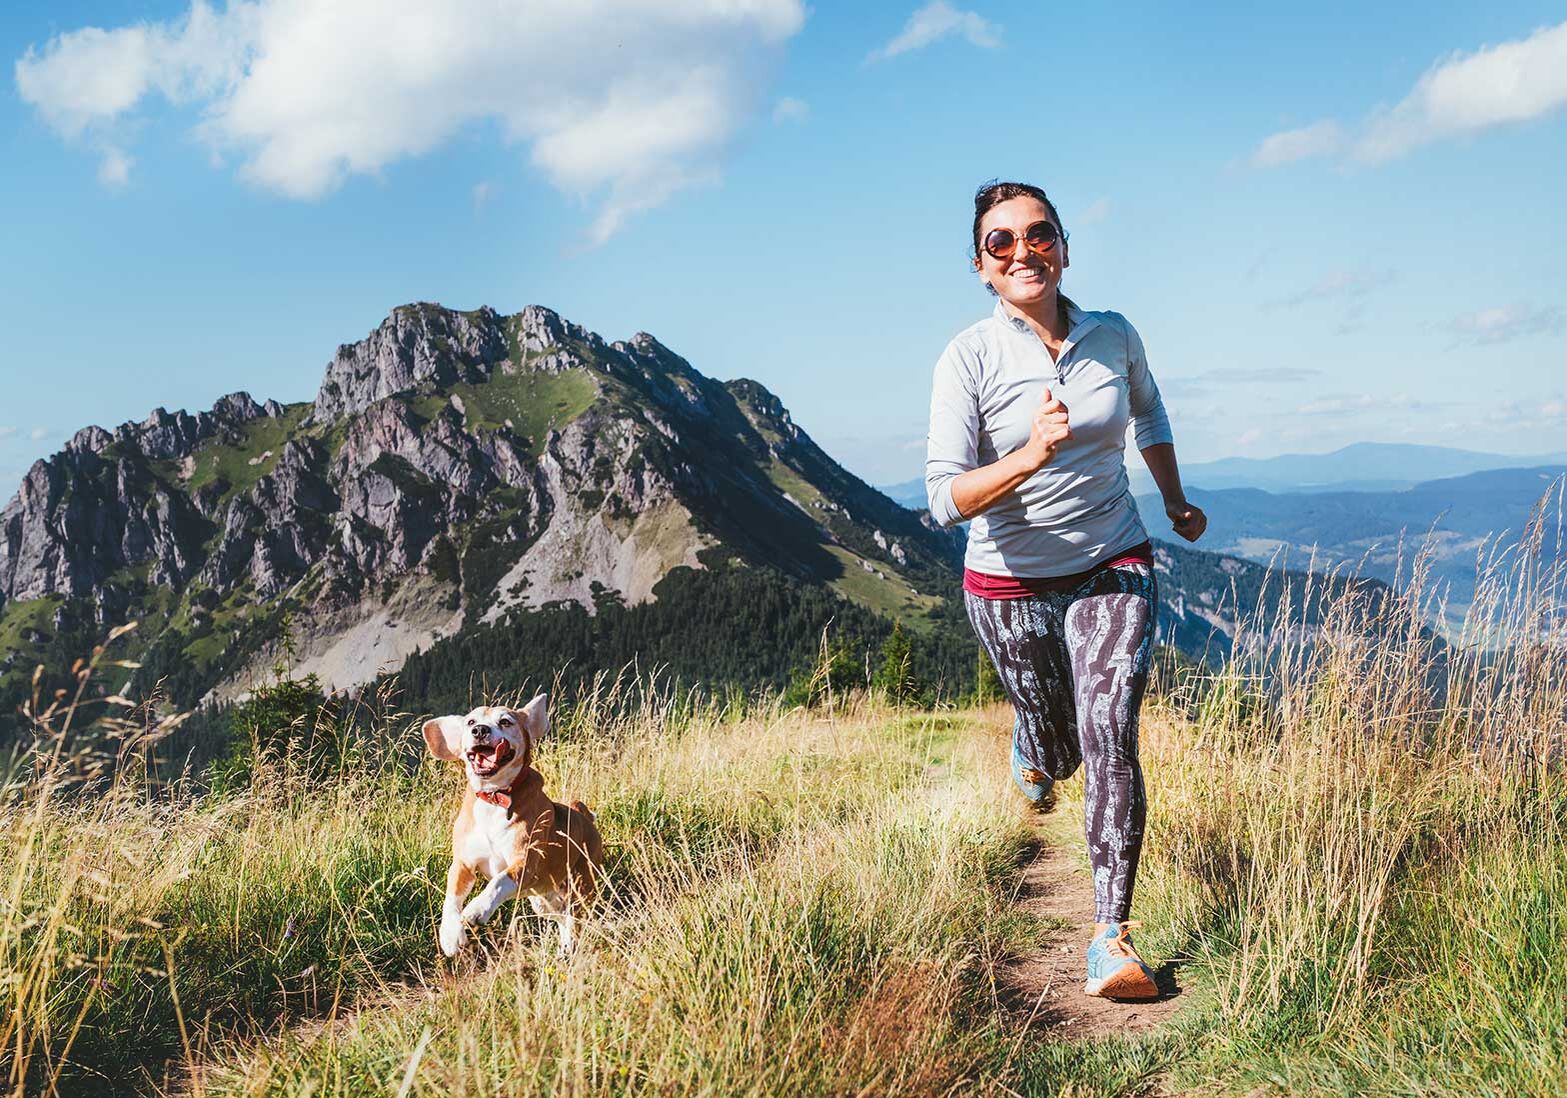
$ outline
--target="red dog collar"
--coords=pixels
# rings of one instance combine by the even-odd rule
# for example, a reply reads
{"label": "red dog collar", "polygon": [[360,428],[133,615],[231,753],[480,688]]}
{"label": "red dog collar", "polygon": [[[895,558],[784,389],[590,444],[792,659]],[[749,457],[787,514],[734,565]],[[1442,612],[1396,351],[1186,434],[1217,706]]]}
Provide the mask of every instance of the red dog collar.
{"label": "red dog collar", "polygon": [[512,803],[511,789],[505,790],[475,790],[476,798],[501,807],[509,811]]}

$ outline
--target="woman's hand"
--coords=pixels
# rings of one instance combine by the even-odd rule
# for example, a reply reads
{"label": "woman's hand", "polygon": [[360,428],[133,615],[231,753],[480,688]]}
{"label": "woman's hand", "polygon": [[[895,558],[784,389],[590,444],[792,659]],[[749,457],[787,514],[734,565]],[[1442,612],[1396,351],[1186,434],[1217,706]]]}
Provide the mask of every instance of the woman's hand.
{"label": "woman's hand", "polygon": [[1166,513],[1172,523],[1173,531],[1190,542],[1195,542],[1205,531],[1207,523],[1205,513],[1200,508],[1183,499],[1176,502],[1166,502]]}
{"label": "woman's hand", "polygon": [[1029,471],[1036,472],[1053,459],[1060,443],[1072,438],[1067,408],[1046,387],[1039,406],[1034,415],[1029,439],[1020,450]]}
{"label": "woman's hand", "polygon": [[970,519],[988,510],[1011,493],[1053,459],[1061,443],[1072,438],[1066,407],[1052,395],[1047,387],[1032,420],[1030,437],[1024,444],[988,465],[965,471],[951,481],[952,500],[954,507],[963,518]]}

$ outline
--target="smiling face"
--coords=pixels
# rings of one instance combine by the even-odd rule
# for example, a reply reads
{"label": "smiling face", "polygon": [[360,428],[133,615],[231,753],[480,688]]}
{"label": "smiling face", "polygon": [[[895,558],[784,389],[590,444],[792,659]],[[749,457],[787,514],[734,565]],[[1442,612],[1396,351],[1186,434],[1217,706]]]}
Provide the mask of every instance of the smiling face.
{"label": "smiling face", "polygon": [[532,748],[547,729],[546,696],[538,695],[520,711],[503,706],[484,706],[476,708],[465,716],[445,716],[426,722],[423,732],[428,748],[439,758],[463,763],[474,788],[506,788],[522,769],[531,764]]}
{"label": "smiling face", "polygon": [[466,716],[462,738],[462,755],[471,773],[481,779],[494,777],[514,759],[528,753],[527,734],[517,715],[507,707],[478,707]]}
{"label": "smiling face", "polygon": [[[976,262],[976,270],[982,282],[988,283],[1003,300],[1025,312],[1034,312],[1057,294],[1064,269],[1069,266],[1066,240],[1059,240],[1043,254],[1032,250],[1022,239],[1029,226],[1040,221],[1048,221],[1061,229],[1044,204],[1031,196],[1021,196],[998,203],[985,213],[981,222],[979,237],[981,245]],[[1003,258],[997,259],[984,250],[983,244],[991,232],[998,228],[1011,230],[1015,245]]]}

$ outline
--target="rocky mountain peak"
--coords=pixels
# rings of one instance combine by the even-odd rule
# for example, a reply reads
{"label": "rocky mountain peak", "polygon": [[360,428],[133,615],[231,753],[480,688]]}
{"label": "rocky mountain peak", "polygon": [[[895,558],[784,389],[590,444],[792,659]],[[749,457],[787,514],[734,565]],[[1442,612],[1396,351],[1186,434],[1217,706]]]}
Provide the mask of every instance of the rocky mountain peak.
{"label": "rocky mountain peak", "polygon": [[311,423],[326,424],[366,409],[383,398],[416,389],[444,388],[459,383],[481,384],[495,373],[528,370],[553,373],[584,365],[578,346],[593,354],[608,349],[601,337],[542,306],[532,304],[510,318],[487,306],[464,312],[425,302],[398,306],[368,337],[355,343],[342,345],[327,367],[311,415]]}
{"label": "rocky mountain peak", "polygon": [[171,413],[159,406],[141,423],[126,423],[115,429],[111,441],[134,448],[150,459],[172,459],[187,456],[209,439],[264,417],[275,417],[282,414],[281,406],[270,400],[264,405],[257,402],[247,392],[238,391],[219,398],[210,411],[193,415],[182,410]]}
{"label": "rocky mountain peak", "polygon": [[427,384],[444,386],[460,382],[482,382],[509,353],[501,318],[488,306],[472,312],[457,312],[426,302],[397,307],[365,340],[341,346],[328,365],[311,414],[312,423],[329,423],[369,407],[374,401]]}
{"label": "rocky mountain peak", "polygon": [[96,425],[90,425],[77,431],[67,442],[65,447],[66,453],[77,454],[87,453],[98,454],[105,450],[113,440],[113,436],[107,431]]}
{"label": "rocky mountain peak", "polygon": [[605,344],[598,334],[564,319],[556,312],[540,305],[528,305],[513,318],[519,348],[526,353],[546,353],[575,341],[596,349],[604,348]]}
{"label": "rocky mountain peak", "polygon": [[615,344],[537,304],[508,316],[487,307],[464,312],[419,302],[394,309],[364,339],[337,348],[312,404],[287,407],[235,392],[199,414],[157,408],[141,422],[79,431],[66,450],[37,465],[0,517],[0,605],[52,597],[95,601],[97,619],[157,606],[166,662],[202,689],[236,676],[271,634],[255,624],[284,604],[315,632],[299,648],[335,684],[362,681],[389,660],[471,623],[564,601],[591,607],[610,595],[630,606],[654,598],[653,588],[673,569],[733,559],[762,564],[899,612],[918,612],[949,569],[946,542],[835,464],[796,427],[781,400],[755,381],[713,381],[645,331]]}
{"label": "rocky mountain peak", "polygon": [[781,400],[761,383],[747,378],[739,378],[725,383],[725,387],[734,397],[758,429],[776,434],[778,443],[784,445],[797,441],[801,438],[800,428],[792,421],[791,414]]}

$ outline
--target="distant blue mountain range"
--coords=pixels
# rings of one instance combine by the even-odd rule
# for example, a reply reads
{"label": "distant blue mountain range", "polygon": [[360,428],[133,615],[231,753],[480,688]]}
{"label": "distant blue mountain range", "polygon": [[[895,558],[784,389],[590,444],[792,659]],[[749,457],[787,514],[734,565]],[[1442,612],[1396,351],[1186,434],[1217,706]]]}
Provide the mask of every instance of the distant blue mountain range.
{"label": "distant blue mountain range", "polygon": [[[1551,514],[1559,516],[1567,479],[1567,453],[1531,459],[1442,448],[1391,444],[1358,444],[1330,454],[1283,456],[1265,460],[1235,459],[1195,464],[1182,471],[1188,494],[1209,516],[1209,530],[1198,546],[1204,550],[1297,569],[1347,566],[1389,583],[1403,578],[1417,549],[1425,545],[1430,556],[1430,578],[1447,592],[1449,621],[1456,621],[1473,598],[1478,559],[1514,542],[1545,495],[1552,495]],[[1153,536],[1173,541],[1160,499],[1145,471],[1133,478],[1134,494]],[[925,506],[923,482],[913,481],[882,489],[904,506]],[[1550,560],[1567,553],[1567,544],[1553,521],[1541,543],[1541,553]]]}
{"label": "distant blue mountain range", "polygon": [[[1567,451],[1535,455],[1504,455],[1444,447],[1389,443],[1357,443],[1325,454],[1292,454],[1263,459],[1230,458],[1193,465],[1182,471],[1185,484],[1208,489],[1258,488],[1274,492],[1387,491],[1408,488],[1424,482],[1493,470],[1567,465]],[[1143,467],[1136,461],[1130,463],[1135,495],[1157,490]]]}
{"label": "distant blue mountain range", "polygon": [[[1567,465],[1567,451],[1535,455],[1506,455],[1435,446],[1370,442],[1353,444],[1328,453],[1282,455],[1267,459],[1229,458],[1183,466],[1184,485],[1206,489],[1255,488],[1271,492],[1383,492],[1409,488],[1424,482],[1491,470]],[[881,487],[882,492],[906,507],[917,509],[925,507],[923,480],[915,479]],[[1133,458],[1128,467],[1134,494],[1140,496],[1157,491],[1145,468]]]}
{"label": "distant blue mountain range", "polygon": [[[1456,620],[1472,600],[1479,564],[1514,546],[1536,508],[1545,503],[1548,519],[1539,552],[1550,561],[1567,552],[1559,525],[1567,467],[1566,463],[1519,469],[1497,469],[1429,481],[1394,491],[1339,491],[1272,493],[1252,488],[1190,489],[1187,495],[1208,514],[1210,528],[1200,544],[1207,551],[1319,570],[1343,564],[1389,583],[1406,578],[1415,552],[1423,547],[1429,555],[1430,579],[1447,590],[1449,620]],[[1146,525],[1157,537],[1169,529],[1157,493],[1137,497]]]}

